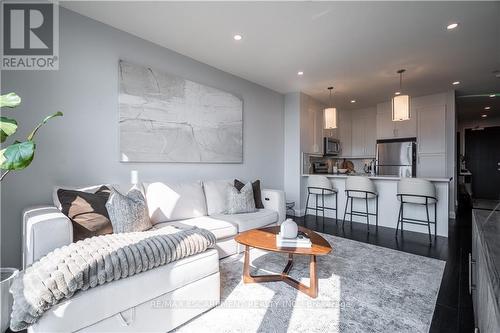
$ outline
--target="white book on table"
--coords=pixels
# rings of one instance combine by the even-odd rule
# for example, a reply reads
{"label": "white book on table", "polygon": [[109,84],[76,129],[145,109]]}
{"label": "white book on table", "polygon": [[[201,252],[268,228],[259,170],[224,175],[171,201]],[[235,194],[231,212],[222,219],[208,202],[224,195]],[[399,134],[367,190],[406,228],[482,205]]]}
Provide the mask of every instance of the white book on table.
{"label": "white book on table", "polygon": [[276,239],[277,248],[278,247],[297,247],[308,248],[312,247],[312,244],[309,238],[301,236],[297,237],[298,238],[292,239],[282,238],[280,234],[277,234]]}

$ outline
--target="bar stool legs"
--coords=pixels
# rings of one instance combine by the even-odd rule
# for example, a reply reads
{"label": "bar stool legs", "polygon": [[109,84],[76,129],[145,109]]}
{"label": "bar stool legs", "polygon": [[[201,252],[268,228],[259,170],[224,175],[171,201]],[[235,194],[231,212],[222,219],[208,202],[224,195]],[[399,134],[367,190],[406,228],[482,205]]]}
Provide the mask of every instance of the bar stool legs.
{"label": "bar stool legs", "polygon": [[[308,193],[306,201],[305,215],[307,215],[308,209],[315,210],[315,215],[317,219],[318,212],[322,212],[322,217],[324,221],[325,215],[325,210],[330,210],[335,211],[335,219],[336,225],[338,220],[338,202],[337,191],[330,189],[324,189],[320,188],[308,187]],[[335,207],[325,207],[325,195],[333,195],[335,202]],[[309,207],[310,194],[315,195],[315,203],[313,207]],[[321,191],[321,193],[314,193],[314,191]],[[321,200],[321,206],[320,203],[320,198]]]}
{"label": "bar stool legs", "polygon": [[[424,205],[426,210],[426,220],[415,219],[413,218],[404,217],[404,204],[412,203],[415,204],[415,202],[405,202],[402,196],[404,195],[398,195],[401,196],[401,200],[396,230],[395,237],[397,237],[400,224],[402,225],[400,231],[402,236],[403,234],[404,223],[407,223],[419,225],[427,225],[429,238],[429,243],[432,244],[431,224],[434,224],[434,238],[437,238],[437,202],[429,203],[429,198],[425,198],[425,203],[419,205]],[[429,205],[434,203],[434,220],[431,220],[429,212]],[[414,194],[413,197],[417,197]]]}
{"label": "bar stool legs", "polygon": [[[352,228],[352,216],[358,216],[366,218],[367,226],[367,232],[370,233],[370,216],[375,216],[375,222],[376,230],[378,230],[378,196],[375,197],[375,213],[370,213],[369,208],[368,202],[369,198],[368,197],[368,193],[366,193],[364,198],[353,197],[347,194],[346,202],[343,219],[342,224],[343,228],[346,220],[346,215],[349,214],[351,226]],[[354,199],[359,199],[365,201],[365,211],[357,211],[353,210],[353,203]],[[349,203],[351,208],[348,210]]]}

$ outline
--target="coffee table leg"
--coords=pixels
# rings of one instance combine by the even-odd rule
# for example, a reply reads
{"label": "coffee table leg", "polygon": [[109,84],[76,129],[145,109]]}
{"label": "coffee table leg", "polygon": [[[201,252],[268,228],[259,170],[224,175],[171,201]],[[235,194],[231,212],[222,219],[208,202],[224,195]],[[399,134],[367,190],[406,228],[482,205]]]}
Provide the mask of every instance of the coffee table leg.
{"label": "coffee table leg", "polygon": [[311,297],[316,298],[318,294],[318,280],[316,270],[316,256],[312,255],[310,257],[310,285],[307,286],[290,277],[288,274],[293,265],[293,254],[289,254],[288,262],[283,271],[280,275],[275,274],[271,275],[259,275],[255,276],[250,274],[250,246],[245,246],[243,274],[243,283],[254,283],[265,282],[282,281],[288,284]]}
{"label": "coffee table leg", "polygon": [[[244,262],[243,273],[243,282],[245,283],[249,283],[270,282],[279,281],[283,280],[283,279],[282,275],[259,275],[255,276],[250,274],[250,248],[249,246],[245,246]],[[291,267],[290,261],[287,265],[287,268],[289,264],[290,266]],[[291,260],[289,257],[289,261]]]}
{"label": "coffee table leg", "polygon": [[310,262],[310,285],[308,295],[313,298],[316,298],[318,294],[318,281],[316,271],[316,257],[315,255],[311,255]]}

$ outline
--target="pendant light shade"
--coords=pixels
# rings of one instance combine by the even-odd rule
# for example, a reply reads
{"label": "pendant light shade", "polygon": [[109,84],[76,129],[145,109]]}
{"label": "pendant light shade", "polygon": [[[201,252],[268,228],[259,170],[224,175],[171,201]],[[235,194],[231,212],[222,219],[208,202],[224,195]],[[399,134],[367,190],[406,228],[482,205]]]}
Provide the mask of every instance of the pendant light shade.
{"label": "pendant light shade", "polygon": [[[411,115],[410,112],[410,96],[402,93],[392,98],[392,121],[400,121],[409,120]],[[402,90],[402,75],[405,71],[403,68],[396,73],[400,74],[400,93]]]}
{"label": "pendant light shade", "polygon": [[[332,107],[325,108],[324,111],[324,129],[336,129],[337,127],[337,112],[336,108],[331,106]],[[331,102],[331,95],[333,88],[334,87],[328,87],[329,92],[330,90],[329,100],[329,104],[332,105]]]}
{"label": "pendant light shade", "polygon": [[327,129],[333,129],[337,128],[337,112],[336,108],[328,108],[324,109],[324,128]]}

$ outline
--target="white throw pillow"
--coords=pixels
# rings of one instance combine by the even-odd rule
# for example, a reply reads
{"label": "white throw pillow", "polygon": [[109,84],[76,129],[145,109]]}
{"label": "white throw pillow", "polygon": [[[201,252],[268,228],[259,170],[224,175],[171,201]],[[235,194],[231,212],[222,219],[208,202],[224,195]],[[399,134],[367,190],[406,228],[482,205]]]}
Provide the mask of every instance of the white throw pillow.
{"label": "white throw pillow", "polygon": [[152,224],[163,222],[173,221],[203,216],[207,215],[207,211],[204,192],[201,182],[173,183],[167,183],[155,182],[157,183],[144,184],[149,214]]}
{"label": "white throw pillow", "polygon": [[252,184],[249,182],[239,191],[233,186],[228,188],[227,193],[227,214],[249,213],[257,211],[256,210],[253,194]]}
{"label": "white throw pillow", "polygon": [[232,180],[213,180],[209,181],[205,181],[203,184],[206,200],[208,215],[222,214],[226,212],[227,208],[227,193],[229,188],[233,187]]}

